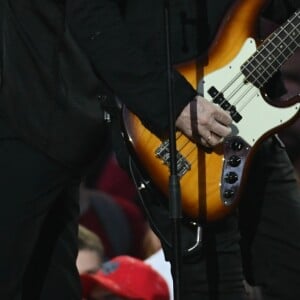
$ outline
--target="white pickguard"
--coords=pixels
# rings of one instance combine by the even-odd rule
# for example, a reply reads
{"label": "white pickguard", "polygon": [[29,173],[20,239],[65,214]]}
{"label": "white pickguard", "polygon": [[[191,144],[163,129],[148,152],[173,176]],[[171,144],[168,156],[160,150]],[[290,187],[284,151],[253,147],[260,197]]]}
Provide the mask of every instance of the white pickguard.
{"label": "white pickguard", "polygon": [[286,107],[275,107],[266,102],[261,94],[260,90],[250,83],[245,83],[245,77],[240,70],[241,65],[256,51],[256,44],[254,39],[248,38],[245,42],[239,53],[228,65],[209,74],[202,80],[199,83],[198,91],[207,99],[212,101],[212,97],[207,92],[210,87],[214,86],[218,91],[223,92],[225,98],[231,105],[235,105],[242,118],[239,122],[233,122],[233,135],[241,136],[251,147],[264,135],[271,130],[287,122],[296,115],[300,107],[299,103]]}

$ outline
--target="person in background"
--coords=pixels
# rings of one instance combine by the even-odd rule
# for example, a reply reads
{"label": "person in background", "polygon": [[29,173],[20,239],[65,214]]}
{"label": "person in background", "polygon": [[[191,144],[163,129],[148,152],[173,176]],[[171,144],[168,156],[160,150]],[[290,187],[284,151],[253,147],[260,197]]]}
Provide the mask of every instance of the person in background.
{"label": "person in background", "polygon": [[86,273],[92,273],[97,271],[101,266],[103,262],[104,252],[103,245],[101,241],[97,235],[83,226],[79,224],[78,241],[78,253],[76,261],[76,265],[79,272],[79,274]]}
{"label": "person in background", "polygon": [[141,260],[128,256],[118,256],[106,262],[102,265],[101,269],[93,274],[81,274],[81,280],[83,291],[83,299],[99,300],[106,299],[121,299],[132,300],[136,299],[143,300],[170,300],[168,287],[167,284],[162,276],[150,266],[146,264]]}
{"label": "person in background", "polygon": [[119,191],[119,195],[110,194],[94,189],[88,188],[82,183],[80,187],[80,214],[79,223],[93,232],[101,239],[104,249],[104,259],[107,260],[119,255],[125,254],[141,258],[143,257],[143,249],[141,241],[143,239],[147,226],[147,222],[141,210],[132,199],[121,196],[123,192]]}

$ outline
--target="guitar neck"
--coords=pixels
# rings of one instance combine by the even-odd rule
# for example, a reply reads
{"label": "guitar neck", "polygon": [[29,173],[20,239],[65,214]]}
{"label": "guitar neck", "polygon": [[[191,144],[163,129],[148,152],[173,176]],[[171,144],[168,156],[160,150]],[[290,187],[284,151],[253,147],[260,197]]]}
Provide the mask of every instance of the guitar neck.
{"label": "guitar neck", "polygon": [[246,79],[254,85],[259,88],[263,87],[264,85],[274,74],[295,52],[300,46],[300,10],[297,10],[286,22],[275,31],[258,47],[256,52],[241,66],[241,72],[245,75]]}

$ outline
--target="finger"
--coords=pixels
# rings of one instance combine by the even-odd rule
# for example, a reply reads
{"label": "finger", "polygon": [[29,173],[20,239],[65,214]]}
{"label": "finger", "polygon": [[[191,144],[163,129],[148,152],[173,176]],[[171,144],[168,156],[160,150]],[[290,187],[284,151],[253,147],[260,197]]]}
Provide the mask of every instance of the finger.
{"label": "finger", "polygon": [[229,135],[232,131],[231,127],[223,125],[216,121],[212,123],[210,127],[210,130],[212,133],[220,138],[223,138]]}
{"label": "finger", "polygon": [[209,144],[206,139],[205,139],[201,137],[200,140],[200,144],[205,147],[207,148],[211,148],[213,146]]}
{"label": "finger", "polygon": [[206,140],[207,144],[209,144],[211,146],[215,146],[221,143],[222,141],[223,143],[224,138],[211,132],[209,136],[207,136]]}
{"label": "finger", "polygon": [[228,126],[232,123],[232,119],[229,113],[230,112],[227,112],[223,110],[218,110],[220,111],[215,112],[214,116],[215,120],[221,124],[226,125],[224,126]]}
{"label": "finger", "polygon": [[217,145],[223,142],[224,138],[214,134],[215,133],[209,132],[206,136],[202,136],[200,139],[201,144],[205,146],[206,147],[212,147]]}

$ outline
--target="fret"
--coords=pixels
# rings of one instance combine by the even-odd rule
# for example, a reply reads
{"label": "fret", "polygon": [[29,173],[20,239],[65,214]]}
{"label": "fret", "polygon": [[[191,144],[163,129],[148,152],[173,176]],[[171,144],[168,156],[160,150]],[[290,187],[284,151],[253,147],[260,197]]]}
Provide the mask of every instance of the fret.
{"label": "fret", "polygon": [[285,59],[285,57],[278,47],[272,42],[274,41],[270,41],[267,48],[266,48],[268,52],[268,57],[269,61],[271,60],[270,57],[272,57],[272,64],[275,69],[277,69],[281,66],[281,62]]}
{"label": "fret", "polygon": [[274,70],[276,70],[276,66],[280,66],[280,62],[277,57],[276,57],[271,49],[271,47],[263,47],[262,51],[260,51],[260,56],[261,60],[264,60],[265,57],[267,61],[265,62],[266,66],[268,66],[272,68]]}
{"label": "fret", "polygon": [[280,47],[275,47],[273,51],[273,53],[280,65],[279,66],[282,64],[280,63],[286,59],[288,58],[284,55],[284,52],[282,52],[282,48]]}
{"label": "fret", "polygon": [[286,45],[289,45],[289,48],[294,49],[296,48],[298,43],[299,43],[299,40],[297,42],[297,35],[299,39],[299,32],[297,29],[293,28],[290,29],[292,30],[284,30],[286,35],[285,42]]}
{"label": "fret", "polygon": [[[287,32],[292,36],[297,39],[297,37],[299,38],[300,31],[299,24],[297,25],[299,26],[297,26],[289,20],[288,19],[287,24],[285,27]],[[298,17],[298,23],[299,21],[299,15]]]}
{"label": "fret", "polygon": [[279,28],[272,34],[259,46],[257,50],[241,67],[241,71],[249,82],[260,88],[266,83],[279,68],[282,64],[288,60],[290,56],[294,53],[296,49],[300,47],[300,9],[282,26]]}

